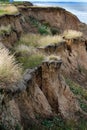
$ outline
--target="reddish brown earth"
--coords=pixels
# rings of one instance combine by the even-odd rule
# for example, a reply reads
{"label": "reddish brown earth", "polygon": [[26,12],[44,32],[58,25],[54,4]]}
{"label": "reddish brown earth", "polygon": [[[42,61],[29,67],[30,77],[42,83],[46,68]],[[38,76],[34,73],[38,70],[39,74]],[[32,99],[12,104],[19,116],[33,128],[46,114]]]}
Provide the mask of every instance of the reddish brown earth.
{"label": "reddish brown earth", "polygon": [[6,46],[9,47],[10,47],[16,43],[19,39],[22,33],[28,33],[26,32],[30,33],[28,32],[38,33],[38,32],[37,28],[33,25],[31,23],[29,18],[31,17],[31,16],[37,20],[41,23],[46,23],[52,28],[56,28],[61,33],[65,30],[72,29],[76,30],[80,30],[85,33],[85,36],[87,33],[86,28],[87,28],[85,24],[82,24],[76,16],[69,12],[64,9],[57,7],[58,8],[50,7],[41,7],[25,6],[18,6],[16,5],[19,11],[19,14],[11,15],[6,15],[0,16],[0,26],[2,25],[6,26],[10,24],[12,29],[11,33],[8,35],[4,34],[6,35],[3,37],[1,37],[1,39]]}
{"label": "reddish brown earth", "polygon": [[[86,43],[87,41],[85,39],[81,38],[82,39],[73,39],[71,40],[71,44],[69,47],[67,41],[59,44],[58,45],[48,46],[42,50],[47,54],[56,54],[56,55],[61,57],[61,59],[60,60],[44,61],[41,66],[34,68],[36,69],[31,69],[27,70],[25,74],[24,73],[23,81],[21,81],[16,85],[15,85],[3,90],[3,87],[0,88],[4,91],[1,95],[2,98],[1,103],[1,107],[3,102],[4,102],[3,106],[3,110],[1,111],[2,117],[1,119],[8,128],[14,130],[16,124],[19,123],[23,126],[24,130],[28,127],[30,120],[36,120],[37,115],[38,115],[42,118],[46,118],[54,116],[61,115],[63,119],[70,120],[74,119],[74,120],[78,119],[78,117],[76,113],[80,112],[86,116],[87,114],[82,111],[80,107],[76,97],[71,91],[69,87],[66,83],[65,77],[71,78],[74,81],[85,88],[86,90],[87,82],[87,78],[86,74],[87,66],[86,67],[87,61],[87,52]],[[85,71],[84,71],[79,68],[83,67]],[[9,121],[13,119],[13,123]],[[6,114],[6,118],[5,120],[5,116]]]}
{"label": "reddish brown earth", "polygon": [[[0,119],[4,125],[9,129],[7,130],[15,130],[16,125],[19,123],[23,128],[25,130],[28,128],[32,121],[38,122],[37,121],[37,116],[40,116],[42,118],[49,118],[55,116],[61,115],[63,119],[70,120],[74,119],[75,120],[79,119],[77,113],[80,112],[86,116],[87,116],[87,114],[82,111],[80,107],[76,97],[72,92],[66,82],[66,77],[68,77],[86,89],[87,87],[87,42],[84,38],[80,38],[78,39],[73,39],[54,45],[45,47],[42,51],[48,55],[51,54],[56,54],[56,55],[61,57],[60,60],[45,61],[39,66],[33,69],[30,69],[26,71],[23,77],[23,80],[18,83],[14,85],[9,86],[9,90],[6,85],[4,88],[0,86]],[[20,38],[21,34],[26,32],[37,31],[35,28],[31,28],[31,24],[29,22],[28,17],[32,15],[40,21],[44,21],[48,22],[51,26],[55,26],[58,28],[60,28],[61,32],[66,29],[74,29],[79,30],[79,23],[81,26],[81,24],[77,17],[68,12],[63,9],[59,8],[53,9],[55,8],[46,8],[44,11],[44,8],[30,7],[26,8],[22,7],[19,10],[21,14],[15,15],[5,15],[1,17],[0,18],[0,25],[6,25],[11,24],[12,28],[12,31],[10,35],[6,35],[5,37],[1,38],[1,41],[8,47],[10,47],[15,44],[16,41]]]}

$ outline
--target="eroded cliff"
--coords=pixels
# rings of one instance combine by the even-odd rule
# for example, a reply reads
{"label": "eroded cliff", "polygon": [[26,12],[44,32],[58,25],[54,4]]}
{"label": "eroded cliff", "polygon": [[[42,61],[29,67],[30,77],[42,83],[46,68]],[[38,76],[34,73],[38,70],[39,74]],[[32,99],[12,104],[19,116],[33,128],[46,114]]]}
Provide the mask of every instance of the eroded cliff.
{"label": "eroded cliff", "polygon": [[[32,123],[34,126],[35,124],[39,125],[40,120],[45,118],[50,119],[57,116],[58,118],[60,115],[63,120],[69,120],[78,121],[81,115],[87,121],[87,116],[86,109],[82,106],[84,101],[87,106],[87,95],[86,97],[87,92],[86,87],[87,89],[87,42],[85,38],[81,37],[81,38],[64,39],[64,42],[52,45],[47,46],[42,48],[38,48],[38,51],[40,51],[48,57],[52,54],[61,58],[49,58],[44,61],[41,65],[33,69],[28,69],[23,76],[23,79],[15,85],[10,85],[4,84],[4,88],[1,84],[0,89],[0,129],[11,130],[17,130],[19,125],[21,126],[20,129],[26,130],[31,127]],[[38,33],[38,29],[30,20],[32,15],[34,22],[38,22],[42,24],[46,24],[47,26],[59,29],[60,33],[67,29],[72,29],[79,30],[79,25],[81,22],[73,15],[63,9],[59,8],[30,7],[18,6],[20,14],[14,15],[5,15],[0,17],[0,25],[8,26],[10,23],[11,27],[11,31],[9,34],[5,32],[2,38],[1,35],[1,40],[6,47],[12,47],[15,43],[20,38],[21,34],[29,32]],[[42,127],[37,128],[42,130]],[[80,88],[80,90],[77,89]],[[39,116],[39,121],[38,119]]]}
{"label": "eroded cliff", "polygon": [[[81,26],[84,26],[81,28],[85,28],[85,25],[82,25],[78,18],[74,15],[64,9],[57,7],[42,7],[26,6],[18,4],[19,5],[14,5],[18,8],[19,12],[17,14],[13,14],[11,15],[7,14],[2,16],[0,16],[0,26],[5,26],[6,29],[9,24],[11,27],[11,32],[9,34],[5,32],[1,37],[1,41],[7,46],[10,47],[15,44],[14,43],[18,41],[22,33],[32,32],[33,33],[38,33],[40,29],[38,25],[38,24],[45,27],[45,28],[49,28],[52,32],[52,33],[56,34],[55,33],[59,34],[66,30],[70,29],[77,30],[81,29],[80,25]],[[84,32],[84,29],[83,30]]]}
{"label": "eroded cliff", "polygon": [[[86,92],[86,83],[87,85],[86,76],[87,65],[86,67],[87,56],[86,54],[87,52],[86,47],[86,43],[85,39],[80,38],[82,39],[72,39],[72,40],[61,43],[58,45],[54,45],[45,47],[43,50],[46,54],[55,54],[61,58],[59,59],[50,59],[43,62],[41,66],[34,68],[36,69],[31,69],[27,70],[23,77],[23,80],[21,81],[16,85],[9,87],[10,88],[6,87],[5,88],[1,87],[0,90],[1,97],[0,101],[1,107],[0,109],[1,113],[1,118],[2,124],[4,124],[7,129],[11,129],[14,130],[16,126],[18,123],[22,126],[24,130],[28,128],[32,121],[32,120],[36,122],[38,116],[41,118],[48,118],[56,116],[61,115],[63,119],[72,120],[78,120],[79,117],[78,112],[82,113],[85,117],[87,116],[86,112],[81,109],[79,104],[78,99],[71,90],[69,85],[68,87],[66,80],[68,78],[69,78],[73,81],[84,87],[84,88]],[[41,48],[40,51],[42,51]]]}

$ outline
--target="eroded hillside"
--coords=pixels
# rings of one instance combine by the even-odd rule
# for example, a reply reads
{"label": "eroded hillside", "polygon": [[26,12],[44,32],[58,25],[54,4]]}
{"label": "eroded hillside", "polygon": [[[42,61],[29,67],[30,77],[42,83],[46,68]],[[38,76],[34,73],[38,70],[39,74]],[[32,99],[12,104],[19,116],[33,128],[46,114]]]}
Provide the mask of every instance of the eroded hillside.
{"label": "eroded hillside", "polygon": [[57,7],[37,7],[24,5],[16,4],[16,6],[18,10],[19,11],[14,14],[4,14],[0,16],[0,26],[5,26],[6,29],[10,24],[11,31],[9,32],[4,31],[2,39],[3,43],[5,43],[6,46],[11,47],[20,37],[22,33],[26,33],[30,32],[35,33],[44,33],[45,30],[47,34],[53,33],[51,34],[60,34],[65,30],[71,29],[76,30],[81,30],[86,33],[85,29],[86,25],[82,24],[77,17],[64,9]]}
{"label": "eroded hillside", "polygon": [[[11,54],[15,53],[14,55],[18,63],[22,63],[23,69],[24,69],[22,77],[19,81],[17,80],[18,76],[17,74],[16,78],[17,82],[13,82],[14,80],[10,76],[11,80],[7,83],[8,77],[6,74],[3,79],[1,75],[0,90],[0,130],[44,130],[73,130],[77,130],[75,129],[83,130],[87,128],[87,41],[84,37],[84,33],[76,31],[69,31],[73,34],[69,36],[62,31],[70,29],[79,30],[79,26],[81,23],[76,16],[75,16],[61,8],[53,8],[31,7],[20,5],[15,5],[19,8],[19,13],[14,15],[5,15],[0,17],[0,23],[2,31],[1,36],[2,47],[4,48],[4,46],[10,48]],[[3,54],[6,52],[9,56],[9,54],[6,48]],[[46,30],[42,31],[44,29],[39,27],[44,27]],[[15,72],[17,72],[18,66],[12,67],[17,67]],[[5,67],[9,67],[7,63]],[[3,70],[3,73],[8,72]],[[8,61],[9,57],[5,60]],[[40,33],[41,31],[41,35],[37,35]],[[48,39],[52,39],[49,42]],[[13,69],[9,70],[13,72]],[[3,27],[8,27],[7,29]],[[39,33],[38,27],[40,31]],[[4,67],[4,63],[2,66]],[[32,40],[37,39],[34,41]],[[13,66],[14,65],[12,61]]]}

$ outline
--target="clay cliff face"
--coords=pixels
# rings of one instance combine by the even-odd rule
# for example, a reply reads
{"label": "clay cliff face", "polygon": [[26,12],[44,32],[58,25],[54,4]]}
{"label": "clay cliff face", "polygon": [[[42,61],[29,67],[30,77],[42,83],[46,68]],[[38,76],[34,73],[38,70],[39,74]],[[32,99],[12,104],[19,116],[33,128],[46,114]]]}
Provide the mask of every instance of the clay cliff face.
{"label": "clay cliff face", "polygon": [[[1,96],[0,100],[1,108],[0,107],[1,115],[1,120],[8,129],[10,129],[14,130],[16,126],[18,123],[22,125],[24,129],[24,130],[28,128],[31,121],[33,120],[37,121],[37,115],[44,118],[49,117],[55,116],[60,114],[64,119],[72,120],[72,119],[76,120],[78,117],[76,113],[81,112],[82,112],[80,107],[76,98],[65,81],[65,77],[69,77],[79,84],[86,88],[87,84],[86,75],[85,71],[82,71],[81,68],[82,66],[86,70],[87,70],[86,61],[87,63],[87,56],[86,41],[83,39],[72,39],[72,40],[61,43],[58,45],[47,46],[43,51],[47,54],[57,54],[55,55],[62,57],[58,60],[47,60],[43,62],[41,66],[35,68],[35,69],[28,69],[24,75],[23,80],[21,81],[17,84],[8,88],[3,89],[3,87],[0,88]],[[70,43],[71,41],[71,44],[67,44]],[[12,122],[9,121],[12,120]],[[6,114],[6,119],[5,117]]]}
{"label": "clay cliff face", "polygon": [[3,26],[4,26],[6,29],[9,24],[11,27],[11,32],[9,34],[5,33],[4,33],[3,37],[1,34],[0,38],[0,41],[2,41],[6,47],[12,47],[14,44],[15,43],[18,41],[23,31],[22,27],[20,23],[20,19],[19,21],[20,17],[20,15],[19,14],[15,15],[8,15],[0,16],[0,27]]}
{"label": "clay cliff face", "polygon": [[[76,118],[76,117],[75,113],[79,111],[79,106],[74,95],[73,94],[70,90],[68,86],[65,82],[63,76],[60,71],[61,69],[62,60],[58,61],[47,61],[43,62],[41,66],[33,70],[28,70],[24,76],[24,81],[23,81],[16,86],[6,89],[0,88],[1,89],[3,90],[1,94],[1,100],[0,98],[1,108],[1,117],[2,125],[3,123],[6,127],[7,128],[11,130],[14,130],[17,124],[19,123],[23,126],[24,130],[27,128],[28,128],[28,124],[30,121],[30,119],[36,120],[36,116],[38,115],[41,117],[50,117],[56,115],[61,114],[64,119],[72,119]],[[11,119],[11,123],[10,121]]]}
{"label": "clay cliff face", "polygon": [[67,75],[78,82],[83,86],[83,84],[86,88],[86,70],[84,74],[83,75],[83,70],[81,73],[81,69],[83,69],[87,70],[87,59],[86,61],[87,57],[87,43],[86,45],[87,41],[83,38],[80,39],[74,39],[66,40],[65,42],[61,43],[58,45],[53,46],[49,46],[45,48],[44,52],[48,54],[55,54],[61,57],[63,61],[62,70],[62,74],[64,71],[64,75],[66,75],[67,77]]}
{"label": "clay cliff face", "polygon": [[78,18],[64,9],[57,7],[58,8],[46,7],[41,8],[43,7],[24,6],[20,6],[16,5],[19,11],[19,14],[12,15],[8,15],[0,16],[0,26],[2,26],[2,25],[6,27],[6,26],[11,25],[11,33],[9,34],[4,34],[4,36],[0,38],[3,43],[8,47],[10,47],[16,43],[19,39],[23,32],[24,33],[30,32],[37,33],[38,33],[38,29],[31,23],[30,18],[31,17],[32,17],[36,20],[40,22],[39,23],[43,24],[47,24],[50,27],[54,29],[56,28],[57,29],[59,33],[61,33],[65,30],[71,29],[78,30],[79,30],[79,24],[81,24]]}
{"label": "clay cliff face", "polygon": [[[87,89],[87,41],[83,38],[79,38],[81,39],[73,39],[67,40],[67,39],[63,42],[57,45],[48,46],[42,49],[38,48],[40,52],[41,51],[47,55],[52,54],[56,54],[54,55],[60,56],[60,60],[47,60],[43,62],[40,66],[33,69],[30,69],[26,71],[23,77],[22,81],[21,81],[15,85],[3,88],[4,87],[0,86],[0,120],[2,124],[3,125],[9,130],[15,130],[15,128],[19,123],[23,128],[25,130],[26,130],[29,126],[32,121],[32,120],[36,122],[37,122],[37,116],[40,116],[42,118],[47,117],[47,118],[55,116],[60,115],[65,119],[69,120],[76,119],[78,118],[77,113],[78,112],[82,112],[76,98],[66,83],[65,77],[69,77],[82,86]],[[37,9],[37,7],[30,7],[26,8],[22,7],[19,10],[21,14],[15,15],[7,15],[0,17],[0,25],[2,25],[6,26],[10,24],[12,29],[11,33],[8,35],[5,34],[4,37],[1,37],[1,41],[6,45],[4,46],[10,47],[19,39],[22,33],[26,32],[37,32],[36,28],[34,28],[31,24],[29,20],[29,16],[33,15],[32,16],[42,22],[47,22],[51,26],[55,26],[62,31],[66,29],[74,29],[78,30],[80,21],[73,15],[68,13],[68,12],[63,9],[57,8],[58,9],[50,8],[41,8]],[[85,71],[82,70],[84,69]]]}
{"label": "clay cliff face", "polygon": [[27,22],[30,15],[31,16],[35,18],[41,22],[45,23],[43,22],[45,22],[49,24],[49,26],[58,28],[60,31],[63,31],[67,29],[73,29],[78,30],[78,25],[80,22],[78,18],[74,15],[70,13],[64,9],[57,7],[54,8],[50,7],[31,7],[27,8],[19,8],[19,10],[22,14],[26,20]]}

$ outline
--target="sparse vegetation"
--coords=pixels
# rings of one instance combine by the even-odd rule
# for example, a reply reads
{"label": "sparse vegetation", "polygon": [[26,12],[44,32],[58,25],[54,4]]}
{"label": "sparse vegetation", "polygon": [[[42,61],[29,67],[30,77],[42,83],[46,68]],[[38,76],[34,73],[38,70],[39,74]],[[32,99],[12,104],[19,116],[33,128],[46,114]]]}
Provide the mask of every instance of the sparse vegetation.
{"label": "sparse vegetation", "polygon": [[61,34],[60,29],[59,29],[56,27],[51,27],[51,31],[52,35],[56,35]]}
{"label": "sparse vegetation", "polygon": [[66,82],[70,87],[70,88],[75,95],[79,95],[80,97],[85,99],[86,101],[87,99],[87,90],[81,87],[81,86],[70,79],[68,78],[66,78]]}
{"label": "sparse vegetation", "polygon": [[72,121],[74,120],[68,121],[65,120],[60,116],[55,117],[57,116],[53,117],[55,118],[49,119],[45,119],[40,123],[48,129],[46,130],[87,130],[86,127],[87,129],[87,124],[86,120],[82,117],[79,117],[81,118],[77,121],[79,122]]}
{"label": "sparse vegetation", "polygon": [[87,112],[87,101],[81,98],[78,99],[81,109],[84,111]]}
{"label": "sparse vegetation", "polygon": [[87,90],[83,88],[79,85],[70,79],[68,78],[66,78],[66,82],[69,86],[71,90],[77,97],[79,104],[83,111],[87,112]]}
{"label": "sparse vegetation", "polygon": [[68,31],[64,31],[63,35],[65,38],[66,39],[70,39],[82,37],[83,33],[79,31],[73,30],[66,30]]}
{"label": "sparse vegetation", "polygon": [[38,32],[42,35],[46,34],[44,35],[46,35],[50,34],[51,36],[51,33],[50,28],[49,28],[44,25],[39,25],[38,30]]}
{"label": "sparse vegetation", "polygon": [[0,84],[4,83],[2,82],[7,83],[15,83],[16,82],[21,78],[22,70],[19,64],[17,64],[13,55],[10,55],[10,53],[7,49],[3,48],[0,48]]}
{"label": "sparse vegetation", "polygon": [[51,29],[45,24],[42,23],[35,18],[31,16],[30,15],[29,19],[32,25],[33,25],[37,28],[38,32],[42,35],[51,35],[52,33],[51,34]]}
{"label": "sparse vegetation", "polygon": [[19,124],[17,124],[15,128],[15,130],[22,130],[22,126]]}

